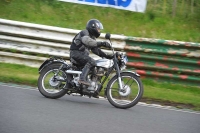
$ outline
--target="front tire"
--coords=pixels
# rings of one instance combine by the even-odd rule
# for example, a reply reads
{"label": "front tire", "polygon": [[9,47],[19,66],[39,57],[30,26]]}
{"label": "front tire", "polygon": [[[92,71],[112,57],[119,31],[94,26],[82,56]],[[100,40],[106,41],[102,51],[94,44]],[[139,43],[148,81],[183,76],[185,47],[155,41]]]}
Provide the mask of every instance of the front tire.
{"label": "front tire", "polygon": [[55,78],[54,74],[59,71],[58,70],[61,65],[62,64],[59,63],[55,64],[51,64],[46,67],[42,70],[40,75],[38,79],[38,88],[40,93],[44,96],[48,98],[54,99],[59,98],[65,95],[67,91],[68,90],[64,89],[66,85],[66,81],[58,81],[55,79],[66,79],[66,73],[62,70],[61,69],[56,77]]}
{"label": "front tire", "polygon": [[142,83],[140,79],[136,74],[129,72],[122,72],[121,74],[121,78],[123,89],[124,90],[120,90],[119,87],[118,82],[118,78],[116,74],[109,82],[107,86],[107,98],[110,103],[114,106],[118,108],[125,109],[132,107],[138,103],[142,97],[143,93],[143,87]]}

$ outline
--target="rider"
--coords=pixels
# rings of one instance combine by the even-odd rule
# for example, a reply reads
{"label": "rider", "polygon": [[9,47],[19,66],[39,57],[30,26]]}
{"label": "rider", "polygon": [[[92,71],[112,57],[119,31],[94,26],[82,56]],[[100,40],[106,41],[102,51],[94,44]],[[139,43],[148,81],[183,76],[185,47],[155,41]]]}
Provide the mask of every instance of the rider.
{"label": "rider", "polygon": [[85,67],[82,69],[82,73],[79,80],[79,83],[86,85],[90,85],[90,84],[86,79],[87,76],[91,68],[93,68],[96,64],[94,59],[89,56],[90,50],[95,54],[101,57],[104,57],[112,60],[113,56],[103,52],[99,47],[101,47],[101,46],[110,48],[110,44],[108,42],[104,41],[96,41],[96,37],[97,39],[100,35],[103,28],[103,26],[99,20],[95,19],[90,19],[87,23],[86,27],[87,28],[81,31],[73,38],[72,43],[70,47],[70,58],[72,58],[79,63]]}

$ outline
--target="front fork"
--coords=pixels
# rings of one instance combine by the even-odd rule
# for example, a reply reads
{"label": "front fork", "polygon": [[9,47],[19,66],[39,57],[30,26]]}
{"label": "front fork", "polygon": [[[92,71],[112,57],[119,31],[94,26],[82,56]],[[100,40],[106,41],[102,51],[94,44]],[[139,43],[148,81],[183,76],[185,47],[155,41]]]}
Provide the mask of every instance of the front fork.
{"label": "front fork", "polygon": [[121,78],[120,71],[117,61],[117,57],[115,55],[114,58],[114,63],[116,71],[116,73],[118,77],[118,82],[120,92],[122,89],[123,91],[123,87]]}

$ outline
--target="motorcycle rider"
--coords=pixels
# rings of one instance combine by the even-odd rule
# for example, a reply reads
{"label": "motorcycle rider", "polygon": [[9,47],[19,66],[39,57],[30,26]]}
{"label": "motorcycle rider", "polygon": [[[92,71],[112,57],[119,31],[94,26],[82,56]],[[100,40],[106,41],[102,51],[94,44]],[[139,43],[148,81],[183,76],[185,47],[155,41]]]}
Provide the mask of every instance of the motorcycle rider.
{"label": "motorcycle rider", "polygon": [[83,70],[82,68],[82,73],[80,77],[79,82],[80,84],[89,85],[91,84],[86,80],[86,78],[87,76],[91,68],[92,68],[96,65],[95,60],[91,57],[89,56],[90,52],[90,50],[95,54],[101,57],[106,57],[104,58],[112,59],[113,57],[114,56],[107,53],[104,53],[100,48],[101,46],[110,48],[110,44],[108,42],[104,41],[96,41],[96,37],[97,39],[100,35],[103,28],[103,26],[101,22],[99,20],[95,19],[91,19],[87,22],[86,27],[87,28],[81,31],[73,38],[72,43],[70,47],[70,59],[72,58],[80,64],[84,66]]}

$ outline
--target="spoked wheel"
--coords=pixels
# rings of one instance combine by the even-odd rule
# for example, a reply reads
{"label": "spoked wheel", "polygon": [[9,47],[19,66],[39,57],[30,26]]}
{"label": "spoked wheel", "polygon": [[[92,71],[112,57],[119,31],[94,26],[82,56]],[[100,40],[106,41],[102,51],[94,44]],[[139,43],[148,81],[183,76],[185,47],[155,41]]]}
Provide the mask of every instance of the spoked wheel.
{"label": "spoked wheel", "polygon": [[142,97],[143,93],[143,87],[142,83],[139,78],[139,77],[132,73],[128,72],[123,72],[121,73],[121,77],[122,85],[123,89],[120,90],[119,86],[118,77],[116,76],[113,77],[108,84],[107,89],[107,97],[109,102],[114,106],[118,108],[120,108],[124,109],[132,107],[137,104]]}
{"label": "spoked wheel", "polygon": [[39,77],[38,82],[38,88],[41,94],[46,97],[54,99],[59,98],[65,95],[67,90],[65,89],[64,89],[66,85],[66,81],[65,80],[67,76],[65,72],[62,70],[61,69],[58,73],[58,68],[61,66],[58,64],[53,64],[43,69]]}

